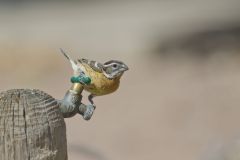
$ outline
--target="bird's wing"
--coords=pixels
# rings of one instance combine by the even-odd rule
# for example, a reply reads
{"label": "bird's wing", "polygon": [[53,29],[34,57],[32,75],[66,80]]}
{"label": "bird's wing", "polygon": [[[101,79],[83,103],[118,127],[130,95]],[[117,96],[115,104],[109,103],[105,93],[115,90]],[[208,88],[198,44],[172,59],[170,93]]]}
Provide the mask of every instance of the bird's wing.
{"label": "bird's wing", "polygon": [[86,59],[79,59],[78,62],[82,64],[86,64],[87,65],[95,71],[101,73],[103,72],[103,66],[104,68],[103,64],[102,64],[98,62]]}

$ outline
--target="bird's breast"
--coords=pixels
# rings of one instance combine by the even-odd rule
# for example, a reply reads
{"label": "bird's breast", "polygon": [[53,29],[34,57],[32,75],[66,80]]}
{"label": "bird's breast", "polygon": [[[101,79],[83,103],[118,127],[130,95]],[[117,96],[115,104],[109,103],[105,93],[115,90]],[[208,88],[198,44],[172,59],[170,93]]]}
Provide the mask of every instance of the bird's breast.
{"label": "bird's breast", "polygon": [[99,96],[108,94],[112,93],[118,89],[119,88],[120,80],[119,78],[113,79],[111,80],[105,77],[106,76],[102,73],[90,72],[89,75],[91,78],[92,79],[92,83],[89,85],[85,86],[85,90],[97,96]]}

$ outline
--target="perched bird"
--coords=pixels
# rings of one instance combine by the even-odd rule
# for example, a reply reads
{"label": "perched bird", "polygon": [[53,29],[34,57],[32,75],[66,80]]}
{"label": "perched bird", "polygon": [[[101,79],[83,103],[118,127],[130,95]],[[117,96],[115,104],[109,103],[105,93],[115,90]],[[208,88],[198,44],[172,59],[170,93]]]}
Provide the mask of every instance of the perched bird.
{"label": "perched bird", "polygon": [[111,60],[104,63],[103,64],[96,61],[85,59],[80,59],[76,61],[72,60],[61,48],[61,51],[67,58],[71,62],[75,77],[80,75],[83,74],[91,78],[91,83],[89,84],[85,84],[84,86],[84,90],[88,91],[90,94],[88,98],[92,105],[94,105],[94,103],[92,99],[96,96],[101,96],[113,93],[114,92],[118,89],[120,84],[120,80],[122,76],[125,71],[129,70],[128,66],[122,62],[117,60]]}

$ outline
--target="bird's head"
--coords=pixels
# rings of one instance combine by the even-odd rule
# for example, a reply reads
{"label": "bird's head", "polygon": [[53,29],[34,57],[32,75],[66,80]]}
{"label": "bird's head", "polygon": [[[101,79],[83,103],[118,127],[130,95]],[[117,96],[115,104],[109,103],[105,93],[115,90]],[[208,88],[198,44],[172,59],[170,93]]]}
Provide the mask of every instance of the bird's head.
{"label": "bird's head", "polygon": [[104,62],[103,68],[103,72],[106,77],[110,79],[112,79],[117,78],[122,76],[125,71],[129,70],[128,66],[124,63],[120,61],[116,60],[112,60],[110,61],[109,61],[105,63]]}

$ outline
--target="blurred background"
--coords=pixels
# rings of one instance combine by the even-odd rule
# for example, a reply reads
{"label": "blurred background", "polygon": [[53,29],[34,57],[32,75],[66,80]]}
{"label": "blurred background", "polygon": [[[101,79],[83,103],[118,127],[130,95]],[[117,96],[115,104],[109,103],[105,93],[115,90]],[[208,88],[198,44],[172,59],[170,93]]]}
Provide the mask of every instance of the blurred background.
{"label": "blurred background", "polygon": [[[91,121],[87,122],[79,116],[66,120],[69,155],[69,160],[154,160],[158,159],[173,160],[232,160],[240,159],[240,84],[240,0],[201,0],[196,1],[186,0],[160,0],[156,1],[146,0],[130,0],[114,1],[103,0],[39,1],[9,0],[0,2],[0,90],[6,90],[16,88],[35,88],[43,90],[60,100],[71,85],[69,79],[72,73],[71,67],[65,58],[60,53],[59,48],[62,48],[74,58],[86,58],[104,62],[110,59],[117,59],[126,62],[131,69],[123,77],[121,87],[115,94],[96,98],[97,109]],[[86,97],[83,102],[88,103]]]}

